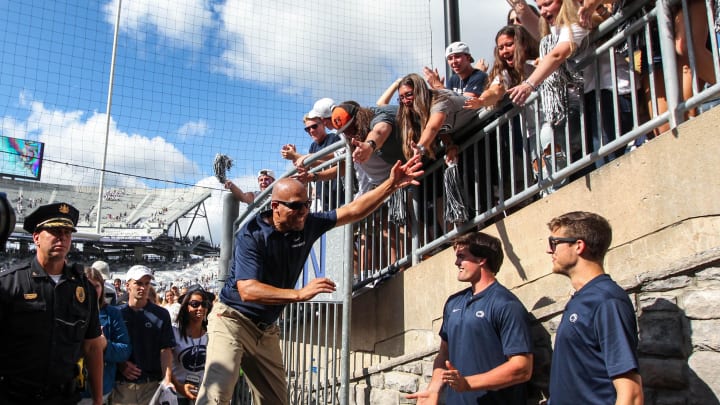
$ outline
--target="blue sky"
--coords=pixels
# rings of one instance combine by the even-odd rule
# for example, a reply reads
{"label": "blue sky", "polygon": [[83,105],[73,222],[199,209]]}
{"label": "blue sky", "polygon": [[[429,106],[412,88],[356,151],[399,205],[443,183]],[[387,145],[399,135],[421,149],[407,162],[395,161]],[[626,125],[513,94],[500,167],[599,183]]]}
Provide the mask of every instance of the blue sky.
{"label": "blue sky", "polygon": [[[111,179],[124,186],[177,187],[177,184],[146,180],[152,178],[193,185],[220,188],[212,176],[212,159],[218,151],[232,157],[236,163],[230,174],[242,187],[253,188],[256,170],[268,167],[282,174],[288,166],[277,153],[284,143],[294,143],[304,151],[310,140],[302,130],[301,118],[317,98],[329,96],[337,100],[354,99],[362,104],[371,105],[386,86],[396,78],[430,64],[443,68],[442,1],[397,0],[392,2],[369,0],[363,2],[226,0],[177,0],[171,1],[125,0],[122,9],[108,147],[107,169],[131,175]],[[12,2],[0,0],[0,57],[0,129],[4,135],[46,142],[43,182],[96,185],[104,148],[109,68],[117,0],[87,2],[70,0]],[[501,26],[508,6],[501,0],[473,1],[461,0],[464,38],[478,54],[489,56],[495,31]]]}

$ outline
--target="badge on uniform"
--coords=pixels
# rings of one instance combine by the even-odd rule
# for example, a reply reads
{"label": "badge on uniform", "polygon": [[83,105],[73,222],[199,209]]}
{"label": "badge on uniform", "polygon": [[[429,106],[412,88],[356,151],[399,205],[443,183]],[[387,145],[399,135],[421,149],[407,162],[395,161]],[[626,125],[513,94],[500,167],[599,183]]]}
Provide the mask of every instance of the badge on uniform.
{"label": "badge on uniform", "polygon": [[81,303],[84,303],[86,297],[84,288],[82,286],[78,286],[76,289],[76,296],[77,300]]}
{"label": "badge on uniform", "polygon": [[23,294],[23,298],[26,300],[33,300],[37,298],[37,293],[25,293],[27,294]]}

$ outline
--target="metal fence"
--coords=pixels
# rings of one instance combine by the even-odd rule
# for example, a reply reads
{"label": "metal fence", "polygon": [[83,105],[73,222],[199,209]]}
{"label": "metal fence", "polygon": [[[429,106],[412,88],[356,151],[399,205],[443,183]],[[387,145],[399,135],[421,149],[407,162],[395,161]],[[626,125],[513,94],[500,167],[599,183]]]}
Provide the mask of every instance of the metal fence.
{"label": "metal fence", "polygon": [[[699,113],[704,104],[720,96],[718,47],[714,4],[709,0],[704,1],[706,22],[693,20],[693,24],[707,24],[707,38],[695,38],[688,19],[696,12],[697,2],[683,1],[634,1],[601,24],[591,35],[587,49],[570,62],[577,70],[592,69],[596,72],[594,86],[602,90],[578,94],[580,101],[562,125],[555,130],[547,148],[541,144],[543,126],[538,96],[534,94],[522,108],[506,102],[493,109],[481,111],[476,121],[452,135],[460,145],[459,167],[470,216],[466,222],[454,224],[446,221],[443,214],[445,197],[443,178],[446,169],[441,161],[427,162],[421,186],[403,190],[402,200],[407,202],[407,220],[391,222],[386,205],[346,233],[344,249],[348,257],[344,271],[355,276],[353,292],[358,292],[446,247],[455,236],[490,224],[498,218],[505,216],[626,153],[664,131]],[[289,304],[282,320],[285,357],[291,404],[348,403],[349,316],[353,293],[347,291],[341,302]],[[322,166],[334,164],[343,159],[347,164],[346,171],[335,179],[347,186],[353,184],[353,174],[347,157],[343,155]],[[313,155],[317,157],[342,149],[345,143],[341,142]],[[674,31],[675,22],[684,21],[685,37]],[[254,212],[250,209],[234,223],[236,227]],[[315,196],[321,202],[329,187],[323,187]],[[339,194],[330,201],[342,201]]]}

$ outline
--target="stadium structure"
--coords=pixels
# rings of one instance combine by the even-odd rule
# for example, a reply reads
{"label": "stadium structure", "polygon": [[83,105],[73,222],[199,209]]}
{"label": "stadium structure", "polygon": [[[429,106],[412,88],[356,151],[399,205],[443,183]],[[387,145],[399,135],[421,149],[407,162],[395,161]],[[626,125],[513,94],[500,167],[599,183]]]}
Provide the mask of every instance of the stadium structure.
{"label": "stadium structure", "polygon": [[81,253],[86,259],[99,258],[133,262],[155,260],[168,262],[189,259],[190,255],[205,256],[217,255],[219,249],[213,242],[212,237],[208,240],[201,236],[190,236],[190,229],[198,221],[206,223],[210,234],[205,202],[210,196],[210,191],[194,187],[165,189],[131,188],[108,189],[101,193],[99,187],[77,186],[34,182],[2,178],[0,182],[0,189],[7,193],[17,216],[17,224],[8,242],[18,244],[20,252],[28,251],[32,236],[22,229],[24,218],[38,206],[56,202],[70,202],[81,212],[76,233],[73,239],[74,253]]}

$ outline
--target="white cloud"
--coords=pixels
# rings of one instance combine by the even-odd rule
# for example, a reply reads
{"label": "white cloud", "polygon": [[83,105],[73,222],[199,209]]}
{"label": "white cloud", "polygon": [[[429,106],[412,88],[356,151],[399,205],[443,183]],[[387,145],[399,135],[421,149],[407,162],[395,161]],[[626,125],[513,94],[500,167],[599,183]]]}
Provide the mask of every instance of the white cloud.
{"label": "white cloud", "polygon": [[[42,171],[43,182],[62,184],[97,186],[104,150],[106,119],[106,114],[94,112],[89,115],[81,111],[65,111],[58,109],[49,109],[40,101],[32,100],[31,96],[23,93],[20,104],[29,109],[29,115],[23,122],[11,117],[3,117],[2,122],[3,133],[11,133],[14,137],[34,139],[45,143],[44,163]],[[172,144],[160,137],[150,137],[142,134],[126,133],[118,130],[115,121],[111,120],[109,130],[106,170],[127,174],[120,176],[112,176],[108,179],[117,182],[112,186],[133,187],[144,187],[147,178],[159,179],[171,181],[187,178],[195,178],[199,170],[196,164],[185,156]],[[184,126],[195,127],[194,122]]]}
{"label": "white cloud", "polygon": [[177,131],[180,139],[183,140],[187,139],[189,137],[201,137],[207,134],[209,130],[207,122],[205,120],[201,119],[202,120],[187,122]]}
{"label": "white cloud", "polygon": [[[209,29],[214,25],[208,0],[174,0],[170,1],[144,0],[127,0],[122,3],[120,22],[121,31],[127,33],[140,40],[146,39],[148,27],[154,28],[156,32],[161,38],[175,46],[190,48],[199,48],[203,43]],[[106,21],[114,27],[117,15],[118,0],[112,0],[103,7]]]}

